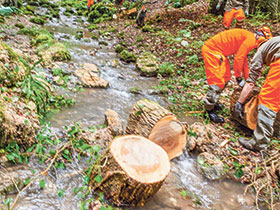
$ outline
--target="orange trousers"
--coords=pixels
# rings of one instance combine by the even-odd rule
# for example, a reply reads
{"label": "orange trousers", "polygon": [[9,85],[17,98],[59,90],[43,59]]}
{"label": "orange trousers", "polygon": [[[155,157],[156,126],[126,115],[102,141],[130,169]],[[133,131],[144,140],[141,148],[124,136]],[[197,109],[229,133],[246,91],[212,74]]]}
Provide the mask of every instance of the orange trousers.
{"label": "orange trousers", "polygon": [[277,59],[277,60],[271,63],[270,65],[270,69],[267,76],[263,86],[259,94],[259,104],[263,104],[263,105],[277,113],[280,109],[280,59]]}
{"label": "orange trousers", "polygon": [[245,15],[244,11],[241,8],[237,10],[234,8],[229,11],[225,11],[224,15],[224,19],[223,23],[225,27],[225,28],[229,28],[232,22],[234,16],[234,18],[239,22],[241,22],[246,18]]}
{"label": "orange trousers", "polygon": [[206,74],[208,85],[216,85],[222,89],[223,89],[225,85],[231,78],[230,64],[228,59],[221,52],[217,51],[211,49],[205,45],[203,45],[202,50],[202,55],[204,60],[205,66]]}
{"label": "orange trousers", "polygon": [[90,6],[94,4],[94,0],[88,0],[88,4],[87,2],[88,7],[92,7]]}

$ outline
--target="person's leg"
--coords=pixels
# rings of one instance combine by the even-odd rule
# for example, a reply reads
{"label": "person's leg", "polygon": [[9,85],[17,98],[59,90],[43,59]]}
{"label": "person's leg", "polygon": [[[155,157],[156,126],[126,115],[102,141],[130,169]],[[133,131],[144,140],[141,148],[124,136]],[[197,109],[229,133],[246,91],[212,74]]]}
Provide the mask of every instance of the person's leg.
{"label": "person's leg", "polygon": [[226,59],[223,55],[219,55],[219,52],[216,52],[210,49],[206,46],[204,45],[202,48],[202,55],[204,60],[207,79],[209,86],[206,96],[204,100],[205,104],[205,108],[209,115],[211,121],[215,122],[216,123],[223,123],[224,119],[223,118],[218,116],[215,111],[218,107],[218,103],[219,97],[222,91],[225,86],[225,82],[226,64]]}
{"label": "person's leg", "polygon": [[280,109],[280,59],[277,60],[270,65],[270,70],[265,81],[263,86],[258,96],[259,101],[258,114],[257,125],[254,131],[254,138],[248,141],[241,139],[239,141],[242,145],[248,149],[262,150],[267,148],[267,144],[269,143],[274,131],[273,127],[276,119],[276,115]]}
{"label": "person's leg", "polygon": [[239,8],[241,9],[236,10],[234,14],[234,16],[237,22],[236,21],[236,26],[234,27],[238,28],[242,28],[242,26],[246,17],[244,12],[243,9]]}
{"label": "person's leg", "polygon": [[234,9],[230,10],[232,11],[225,11],[224,15],[224,19],[223,23],[225,30],[228,30],[229,29],[232,22],[233,17],[234,13]]}

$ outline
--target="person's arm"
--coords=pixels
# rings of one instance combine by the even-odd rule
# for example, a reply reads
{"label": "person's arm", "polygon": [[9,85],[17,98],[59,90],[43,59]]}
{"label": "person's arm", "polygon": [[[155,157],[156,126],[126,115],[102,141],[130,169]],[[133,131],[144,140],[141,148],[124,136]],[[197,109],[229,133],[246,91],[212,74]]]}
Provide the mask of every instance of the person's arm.
{"label": "person's arm", "polygon": [[245,62],[247,62],[247,55],[253,48],[253,44],[250,43],[250,40],[245,40],[240,46],[238,50],[234,59],[234,74],[236,78],[241,77],[242,72],[244,68]]}

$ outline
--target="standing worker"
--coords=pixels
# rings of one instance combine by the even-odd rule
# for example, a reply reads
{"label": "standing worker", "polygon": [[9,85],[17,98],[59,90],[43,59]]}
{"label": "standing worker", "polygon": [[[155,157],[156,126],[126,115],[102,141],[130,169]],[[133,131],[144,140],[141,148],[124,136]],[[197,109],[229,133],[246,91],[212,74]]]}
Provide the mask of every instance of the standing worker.
{"label": "standing worker", "polygon": [[91,10],[91,6],[94,4],[94,0],[88,0],[87,3],[88,8],[88,12],[89,14]]}
{"label": "standing worker", "polygon": [[231,78],[231,74],[230,65],[229,61],[226,56],[235,55],[233,68],[237,83],[241,86],[245,83],[242,79],[243,76],[247,80],[249,73],[249,69],[247,59],[247,55],[251,50],[255,48],[260,41],[260,34],[255,33],[242,29],[233,29],[222,32],[218,33],[218,34],[206,41],[202,47],[202,55],[204,60],[207,80],[209,86],[206,97],[205,102],[205,108],[209,116],[210,120],[216,123],[224,123],[224,118],[217,115],[216,112],[217,110],[222,109],[222,105],[218,103],[219,97],[222,91],[225,87],[228,82]]}
{"label": "standing worker", "polygon": [[257,33],[262,33],[265,38],[259,45],[261,45],[256,53],[253,58],[249,76],[237,102],[235,105],[235,116],[242,116],[243,104],[252,91],[257,80],[261,73],[263,65],[270,65],[270,69],[267,75],[264,83],[258,96],[258,110],[257,125],[254,131],[253,139],[247,140],[242,137],[239,140],[240,144],[244,147],[250,150],[258,151],[267,149],[267,145],[270,141],[270,137],[272,137],[274,131],[273,128],[276,116],[280,109],[280,36],[272,38],[272,35],[268,27],[264,27]]}
{"label": "standing worker", "polygon": [[[236,25],[237,28],[241,28],[243,24],[244,19],[249,15],[249,0],[227,0],[225,7],[224,19],[223,23],[226,30],[229,29],[233,19],[233,17],[235,18],[237,22]],[[221,6],[221,4],[225,1],[223,0],[219,0],[219,1],[216,7],[217,10],[220,10]]]}

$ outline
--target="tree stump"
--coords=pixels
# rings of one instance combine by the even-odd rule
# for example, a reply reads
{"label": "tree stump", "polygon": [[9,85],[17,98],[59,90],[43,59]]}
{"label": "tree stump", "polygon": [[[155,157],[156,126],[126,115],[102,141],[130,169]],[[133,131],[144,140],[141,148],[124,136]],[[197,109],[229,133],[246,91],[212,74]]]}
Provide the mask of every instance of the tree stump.
{"label": "tree stump", "polygon": [[[134,135],[126,135],[128,136],[123,136],[113,139],[109,146],[100,157],[96,167],[92,169],[91,182],[94,191],[102,191],[107,199],[109,199],[114,204],[118,206],[132,207],[133,206],[142,206],[160,189],[170,170],[170,162],[167,154],[161,147],[149,140],[143,137]],[[102,176],[102,181],[97,182],[99,176]]]}
{"label": "tree stump", "polygon": [[184,126],[180,122],[171,112],[166,109],[162,107],[157,103],[146,99],[142,99],[135,104],[130,112],[129,118],[127,124],[126,130],[126,134],[130,134],[139,135],[145,137],[154,142],[163,148],[167,153],[170,159],[177,157],[182,154],[186,144],[187,133]]}
{"label": "tree stump", "polygon": [[237,118],[234,115],[234,111],[235,107],[234,107],[236,103],[239,98],[242,89],[243,88],[239,87],[235,89],[234,90],[231,96],[230,104],[230,108],[233,118],[241,124],[247,127],[252,130],[254,130],[256,127],[258,111],[258,95],[261,89],[260,87],[256,86],[255,86],[252,92],[245,102],[243,115],[243,119]]}

